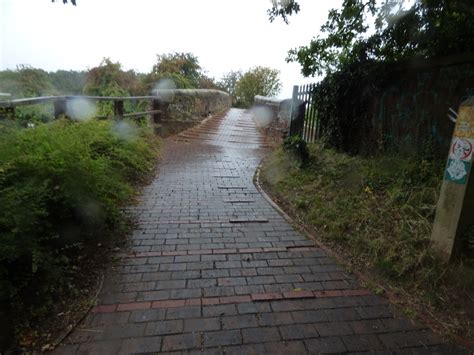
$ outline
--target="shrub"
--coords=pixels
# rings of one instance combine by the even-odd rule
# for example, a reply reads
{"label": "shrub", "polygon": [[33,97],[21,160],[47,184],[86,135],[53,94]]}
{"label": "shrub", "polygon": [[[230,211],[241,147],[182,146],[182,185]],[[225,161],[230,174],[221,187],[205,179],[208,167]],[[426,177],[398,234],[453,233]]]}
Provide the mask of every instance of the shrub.
{"label": "shrub", "polygon": [[308,146],[305,140],[298,135],[294,135],[285,139],[283,143],[283,149],[287,152],[293,155],[300,163],[300,167],[304,167],[308,163],[309,159],[309,153]]}
{"label": "shrub", "polygon": [[74,264],[81,248],[99,241],[111,232],[118,232],[123,225],[124,217],[121,207],[128,202],[134,191],[133,184],[144,179],[153,168],[156,160],[157,144],[145,127],[138,127],[130,122],[93,121],[77,123],[62,120],[47,124],[41,124],[32,129],[5,128],[0,130],[0,302],[8,311],[0,309],[0,313],[5,312],[25,318],[44,314],[54,300],[54,296],[69,286],[75,271]]}

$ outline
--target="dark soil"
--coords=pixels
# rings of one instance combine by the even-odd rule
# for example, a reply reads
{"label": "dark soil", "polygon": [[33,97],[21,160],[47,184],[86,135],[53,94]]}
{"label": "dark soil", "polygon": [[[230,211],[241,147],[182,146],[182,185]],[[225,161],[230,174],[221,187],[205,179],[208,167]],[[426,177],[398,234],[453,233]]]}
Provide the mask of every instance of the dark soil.
{"label": "dark soil", "polygon": [[30,326],[19,331],[15,345],[11,347],[10,351],[14,353],[19,352],[34,353],[39,352],[43,352],[54,349],[61,341],[82,319],[87,313],[91,307],[95,304],[96,298],[102,284],[103,275],[107,267],[115,261],[114,253],[122,249],[125,244],[125,238],[122,238],[111,240],[105,245],[100,243],[84,251],[80,258],[83,262],[80,263],[80,268],[77,272],[70,291],[57,296],[57,301],[47,316],[31,321]]}

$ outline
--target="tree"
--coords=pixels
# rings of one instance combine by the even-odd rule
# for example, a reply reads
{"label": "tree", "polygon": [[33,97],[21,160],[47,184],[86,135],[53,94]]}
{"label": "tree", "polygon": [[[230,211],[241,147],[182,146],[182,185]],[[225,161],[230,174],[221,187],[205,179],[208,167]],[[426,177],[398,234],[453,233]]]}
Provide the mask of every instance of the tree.
{"label": "tree", "polygon": [[104,58],[98,67],[95,67],[89,70],[87,74],[83,92],[88,95],[103,96],[131,96],[143,94],[143,89],[139,79],[139,75],[132,70],[128,71],[124,71],[121,64],[118,62],[114,62],[109,58]]}
{"label": "tree", "polygon": [[83,89],[86,79],[86,74],[84,71],[62,70],[57,70],[56,72],[52,72],[48,73],[50,79],[52,84],[58,93],[62,94],[73,95],[79,95],[82,93]]}
{"label": "tree", "polygon": [[234,103],[236,102],[236,88],[237,84],[242,77],[242,75],[243,75],[241,71],[230,71],[222,77],[218,84],[219,88],[224,91],[225,91],[231,95]]}
{"label": "tree", "polygon": [[176,52],[167,54],[157,55],[157,61],[152,70],[149,80],[155,82],[160,79],[167,78],[174,81],[177,88],[197,88],[199,85],[199,81],[202,75],[200,65],[197,57],[190,53],[180,53]]}
{"label": "tree", "polygon": [[[125,72],[119,62],[114,62],[109,58],[104,58],[99,66],[90,69],[86,76],[86,81],[83,90],[86,95],[101,96],[139,96],[145,94],[145,89],[140,79],[140,75],[131,70]],[[113,106],[111,102],[100,102],[98,105],[98,111],[100,115],[111,115],[113,112]],[[139,103],[132,103],[126,100],[125,105],[125,111],[133,111]]]}
{"label": "tree", "polygon": [[[309,45],[290,50],[287,60],[300,62],[304,76],[326,74],[324,78],[317,86],[313,94],[314,105],[317,106],[320,129],[326,140],[331,146],[352,154],[360,153],[369,146],[378,146],[382,149],[393,146],[391,142],[385,138],[385,132],[381,132],[373,123],[374,99],[381,96],[387,85],[399,73],[392,70],[405,68],[416,59],[428,60],[455,54],[459,56],[474,51],[474,21],[470,20],[474,12],[473,0],[416,0],[409,2],[398,0],[343,0],[341,9],[329,11],[327,22],[321,28],[321,34],[311,40]],[[292,14],[280,3],[274,3],[273,13],[282,16]],[[433,145],[438,144],[429,129],[424,135],[423,140]]]}
{"label": "tree", "polygon": [[235,88],[236,103],[245,107],[250,107],[254,102],[254,98],[256,95],[269,96],[275,96],[280,92],[281,84],[279,77],[279,71],[271,68],[258,66],[252,69],[243,74],[241,78],[238,81]]}
{"label": "tree", "polygon": [[219,89],[219,87],[215,80],[215,79],[210,77],[205,74],[202,74],[199,79],[198,84],[198,88],[201,89]]}
{"label": "tree", "polygon": [[[351,64],[377,61],[394,62],[415,58],[432,58],[449,54],[462,53],[474,50],[474,23],[471,19],[474,12],[474,7],[469,0],[417,0],[408,8],[405,2],[397,0],[387,0],[381,3],[374,0],[344,0],[340,10],[331,10],[328,15],[328,20],[321,28],[321,34],[312,39],[309,45],[290,50],[287,60],[300,63],[305,76],[334,72]],[[269,11],[270,22],[280,15],[286,23],[288,16],[299,11],[299,4],[293,0],[273,1],[273,6]],[[374,19],[375,33],[368,36],[368,31],[371,26],[369,19]]]}
{"label": "tree", "polygon": [[294,13],[296,14],[300,11],[300,7],[298,3],[294,0],[272,0],[272,8],[267,11],[271,22],[272,22],[278,17],[282,17],[285,23],[289,24],[288,17]]}
{"label": "tree", "polygon": [[52,95],[57,94],[46,71],[26,65],[18,65],[15,71],[8,70],[0,72],[0,91],[12,94],[12,98],[32,97]]}
{"label": "tree", "polygon": [[[76,0],[70,0],[73,5],[76,6]],[[68,0],[63,0],[63,3],[66,4],[68,3]],[[52,0],[52,2],[55,2],[55,0]]]}

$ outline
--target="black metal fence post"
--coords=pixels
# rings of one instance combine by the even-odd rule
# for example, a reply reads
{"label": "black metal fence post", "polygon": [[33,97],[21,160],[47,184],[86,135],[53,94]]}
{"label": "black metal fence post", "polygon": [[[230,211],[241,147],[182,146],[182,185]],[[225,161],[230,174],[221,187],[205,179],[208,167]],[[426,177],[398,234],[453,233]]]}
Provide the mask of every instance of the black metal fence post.
{"label": "black metal fence post", "polygon": [[290,124],[289,135],[290,137],[294,135],[296,129],[295,125],[295,121],[297,117],[298,94],[298,86],[294,85],[296,86],[293,86],[293,90],[292,97],[290,115]]}

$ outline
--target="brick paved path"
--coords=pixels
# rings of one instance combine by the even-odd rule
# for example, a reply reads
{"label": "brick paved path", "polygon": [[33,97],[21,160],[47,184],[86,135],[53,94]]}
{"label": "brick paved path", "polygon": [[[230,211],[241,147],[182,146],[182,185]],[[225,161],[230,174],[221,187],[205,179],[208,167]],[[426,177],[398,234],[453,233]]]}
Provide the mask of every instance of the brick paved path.
{"label": "brick paved path", "polygon": [[188,352],[223,354],[238,353],[329,353],[402,350],[410,353],[457,353],[461,351],[447,345],[437,336],[424,327],[394,316],[386,300],[361,287],[356,279],[348,274],[321,250],[291,227],[260,195],[252,182],[254,172],[265,151],[263,140],[246,111],[233,109],[223,118],[210,120],[167,141],[159,176],[145,191],[140,205],[133,209],[139,223],[131,238],[131,249],[107,275],[99,303],[56,352],[111,354],[119,353]]}

